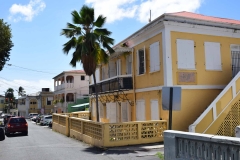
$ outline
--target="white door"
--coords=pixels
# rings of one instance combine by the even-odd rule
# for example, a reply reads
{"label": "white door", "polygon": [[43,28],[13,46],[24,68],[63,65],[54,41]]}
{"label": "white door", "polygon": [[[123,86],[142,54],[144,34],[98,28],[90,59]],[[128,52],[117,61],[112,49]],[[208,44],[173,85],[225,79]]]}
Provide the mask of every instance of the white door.
{"label": "white door", "polygon": [[136,105],[136,120],[139,121],[145,121],[145,101],[143,100],[137,100]]}
{"label": "white door", "polygon": [[131,107],[128,102],[121,102],[121,122],[127,122],[131,121]]}
{"label": "white door", "polygon": [[159,120],[160,119],[159,116],[159,111],[158,100],[151,100],[151,120]]}
{"label": "white door", "polygon": [[116,123],[117,121],[117,114],[116,116],[117,110],[117,106],[115,102],[110,102],[112,103],[106,103],[107,113],[106,112],[107,115],[106,116],[110,123]]}

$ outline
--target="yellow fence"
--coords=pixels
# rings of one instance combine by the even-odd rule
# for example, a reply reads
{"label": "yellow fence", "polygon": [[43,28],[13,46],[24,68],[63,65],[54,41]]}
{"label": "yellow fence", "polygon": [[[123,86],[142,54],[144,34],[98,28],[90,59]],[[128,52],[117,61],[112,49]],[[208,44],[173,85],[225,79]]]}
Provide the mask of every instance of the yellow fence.
{"label": "yellow fence", "polygon": [[[163,142],[163,134],[164,130],[167,130],[167,121],[163,120],[149,121],[139,121],[119,123],[106,123],[96,122],[89,120],[73,117],[68,117],[69,123],[66,121],[66,125],[60,124],[60,121],[55,121],[62,118],[59,117],[63,117],[63,115],[53,114],[53,130],[61,133],[65,135],[85,142],[95,146],[102,147],[106,147],[121,146],[137,144],[150,143],[159,142]],[[63,126],[66,130],[62,130]]]}

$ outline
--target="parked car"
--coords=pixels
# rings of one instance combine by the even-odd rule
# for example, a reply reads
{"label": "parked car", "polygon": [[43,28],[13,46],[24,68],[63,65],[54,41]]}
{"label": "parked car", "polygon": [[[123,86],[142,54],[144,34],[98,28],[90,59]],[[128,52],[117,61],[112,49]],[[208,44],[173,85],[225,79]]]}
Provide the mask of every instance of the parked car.
{"label": "parked car", "polygon": [[6,125],[6,124],[11,117],[16,117],[13,115],[5,115],[4,120],[4,125]]}
{"label": "parked car", "polygon": [[0,128],[0,141],[3,141],[5,138],[4,129],[2,128]]}
{"label": "parked car", "polygon": [[4,118],[2,117],[0,117],[0,126],[4,126]]}
{"label": "parked car", "polygon": [[36,122],[36,119],[38,115],[34,115],[31,119],[32,121]]}
{"label": "parked car", "polygon": [[37,113],[29,113],[28,117],[30,120],[33,116],[37,116],[39,114]]}
{"label": "parked car", "polygon": [[43,115],[41,114],[40,114],[36,117],[36,121],[35,122],[37,123],[35,124],[40,123],[40,121]]}
{"label": "parked car", "polygon": [[52,115],[46,115],[42,116],[42,117],[40,121],[40,125],[47,125],[49,121],[50,122],[52,119]]}
{"label": "parked car", "polygon": [[11,117],[8,121],[6,125],[5,126],[5,135],[9,136],[11,132],[12,133],[20,132],[23,133],[24,135],[28,135],[28,124],[25,118],[23,117]]}

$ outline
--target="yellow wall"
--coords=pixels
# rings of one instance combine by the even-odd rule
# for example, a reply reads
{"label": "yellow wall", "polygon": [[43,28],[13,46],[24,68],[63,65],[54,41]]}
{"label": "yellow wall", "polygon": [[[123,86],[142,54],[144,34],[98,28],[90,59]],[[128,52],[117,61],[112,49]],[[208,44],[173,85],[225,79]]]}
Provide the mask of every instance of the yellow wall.
{"label": "yellow wall", "polygon": [[[134,73],[135,79],[135,87],[136,89],[143,88],[158,86],[160,86],[164,84],[163,68],[163,64],[162,47],[162,34],[160,33],[152,38],[145,41],[134,47],[134,51],[133,66]],[[149,48],[151,44],[156,43],[154,42],[159,42],[160,60],[161,65],[160,66],[160,71],[149,73],[150,71],[150,52]],[[137,51],[144,48],[145,45],[146,66],[146,73],[141,75],[137,75]]]}
{"label": "yellow wall", "polygon": [[[233,44],[240,44],[239,39],[235,38],[222,37],[218,36],[203,35],[199,34],[194,34],[178,32],[171,32],[171,42],[172,60],[173,80],[173,84],[177,86],[177,71],[181,71],[177,69],[177,47],[176,40],[178,39],[182,39],[193,40],[195,45],[194,49],[195,61],[196,66],[195,64],[197,75],[197,84],[200,85],[225,85],[229,83],[232,78],[231,54],[230,45]],[[205,57],[204,42],[216,42],[221,44],[221,53],[222,67],[222,71],[210,71],[205,69]],[[180,70],[183,71],[187,71],[185,70]]]}

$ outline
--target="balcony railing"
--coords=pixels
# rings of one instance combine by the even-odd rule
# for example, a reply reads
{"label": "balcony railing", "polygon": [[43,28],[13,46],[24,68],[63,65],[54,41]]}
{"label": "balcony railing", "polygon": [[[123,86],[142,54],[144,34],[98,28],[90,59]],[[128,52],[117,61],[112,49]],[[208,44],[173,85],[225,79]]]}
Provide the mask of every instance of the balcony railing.
{"label": "balcony railing", "polygon": [[91,94],[95,94],[97,90],[98,92],[98,93],[102,94],[107,92],[111,92],[123,90],[129,90],[133,89],[133,86],[132,75],[120,75],[122,76],[117,76],[104,80],[101,81],[97,83],[97,85],[96,90],[94,84],[91,84],[89,87],[89,93]]}

